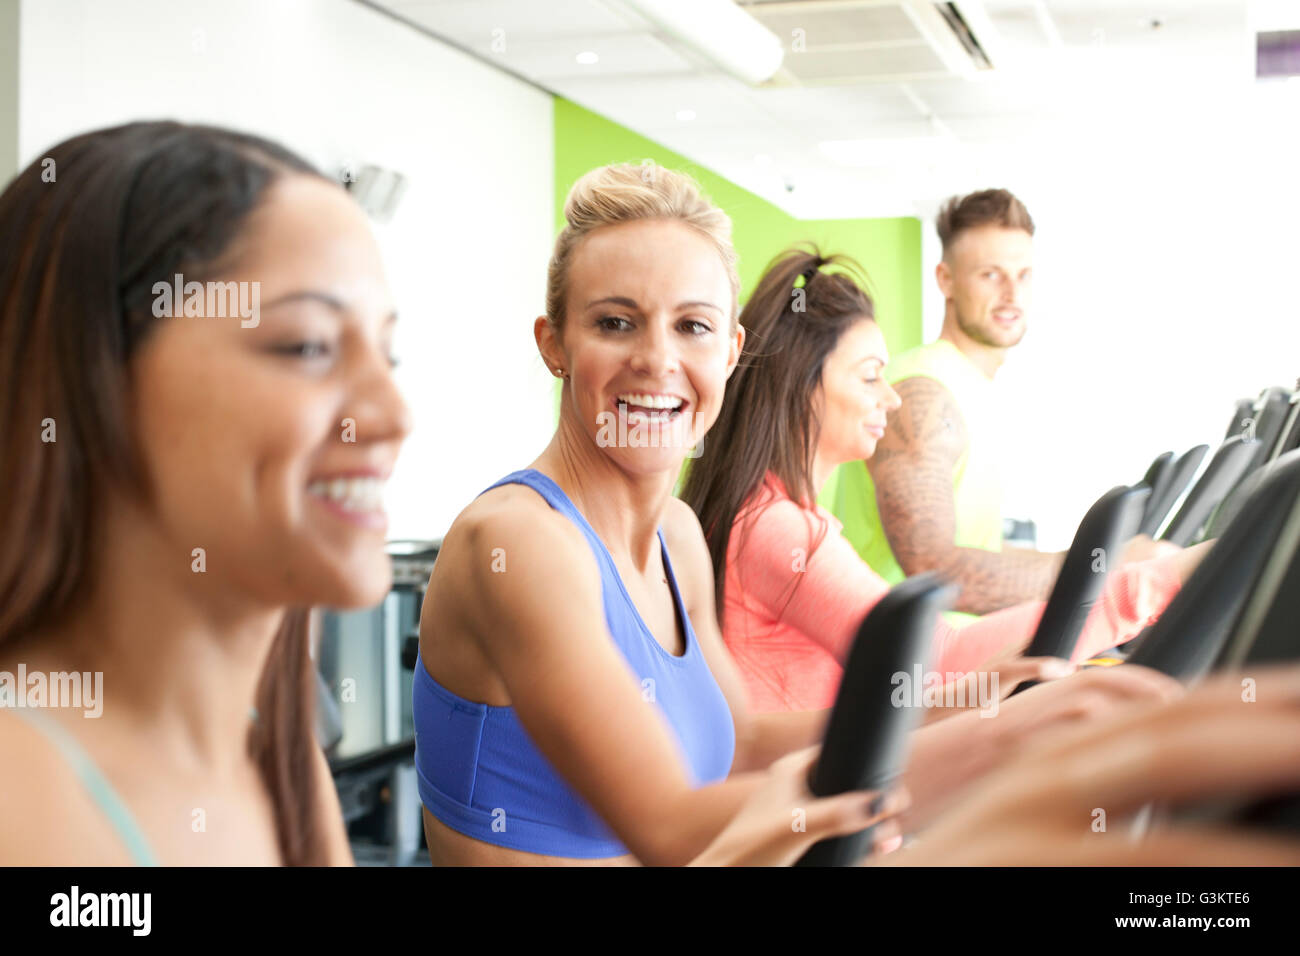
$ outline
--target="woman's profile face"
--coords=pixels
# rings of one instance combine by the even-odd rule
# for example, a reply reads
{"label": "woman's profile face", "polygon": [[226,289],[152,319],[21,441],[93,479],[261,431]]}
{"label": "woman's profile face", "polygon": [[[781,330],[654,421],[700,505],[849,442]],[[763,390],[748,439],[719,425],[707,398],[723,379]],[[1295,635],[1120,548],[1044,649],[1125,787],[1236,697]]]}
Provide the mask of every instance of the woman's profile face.
{"label": "woman's profile face", "polygon": [[901,401],[882,374],[889,357],[884,336],[876,321],[864,318],[846,328],[824,362],[820,386],[814,396],[814,407],[820,426],[818,442],[819,457],[830,465],[871,458],[885,432],[888,413],[900,407]]}
{"label": "woman's profile face", "polygon": [[713,243],[688,225],[670,220],[648,220],[602,227],[585,238],[574,252],[567,281],[567,314],[561,334],[539,319],[539,341],[549,363],[570,373],[563,416],[572,415],[600,450],[630,474],[677,473],[688,450],[698,443],[719,415],[727,380],[740,354],[744,333],[732,320],[732,291],[727,271]]}
{"label": "woman's profile face", "polygon": [[382,490],[410,427],[409,412],[394,383],[389,353],[396,318],[377,247],[363,212],[339,187],[314,177],[292,175],[272,184],[226,255],[230,265],[206,280],[258,284],[244,287],[260,311],[252,317],[210,315],[161,317],[130,361],[130,418],[149,481],[148,520],[164,551],[174,550],[177,572],[218,598],[241,603],[360,606],[378,602],[391,585]]}

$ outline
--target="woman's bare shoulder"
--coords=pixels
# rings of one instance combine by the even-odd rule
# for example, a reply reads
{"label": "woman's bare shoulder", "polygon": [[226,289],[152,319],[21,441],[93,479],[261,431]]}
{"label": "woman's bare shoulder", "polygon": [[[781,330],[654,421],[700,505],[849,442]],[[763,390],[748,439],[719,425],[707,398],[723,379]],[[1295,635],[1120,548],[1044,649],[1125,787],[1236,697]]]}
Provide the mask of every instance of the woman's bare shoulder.
{"label": "woman's bare shoulder", "polygon": [[0,865],[123,865],[131,862],[100,811],[96,808],[71,764],[51,739],[26,719],[0,707],[0,765],[3,769],[4,783],[0,788],[0,842]]}
{"label": "woman's bare shoulder", "polygon": [[536,492],[523,485],[506,485],[491,490],[476,498],[460,512],[444,538],[438,558],[438,564],[449,564],[462,571],[467,565],[476,567],[486,562],[487,568],[509,566],[510,551],[522,553],[550,546],[557,549],[556,557],[561,558],[571,551],[581,554],[588,550],[583,534],[575,524],[553,508]]}
{"label": "woman's bare shoulder", "polygon": [[708,553],[707,542],[696,513],[687,502],[679,498],[670,497],[663,515],[662,528],[666,545],[675,561],[688,559],[694,561],[702,555],[707,559]]}
{"label": "woman's bare shoulder", "polygon": [[[499,486],[475,499],[462,511],[444,537],[429,588],[441,622],[477,635],[477,640],[493,642],[503,633],[516,633],[518,623],[552,613],[556,596],[563,593],[568,601],[599,606],[600,594],[599,572],[589,544],[576,524],[554,509],[534,491],[521,485]],[[432,634],[435,622],[430,619],[428,631]]]}

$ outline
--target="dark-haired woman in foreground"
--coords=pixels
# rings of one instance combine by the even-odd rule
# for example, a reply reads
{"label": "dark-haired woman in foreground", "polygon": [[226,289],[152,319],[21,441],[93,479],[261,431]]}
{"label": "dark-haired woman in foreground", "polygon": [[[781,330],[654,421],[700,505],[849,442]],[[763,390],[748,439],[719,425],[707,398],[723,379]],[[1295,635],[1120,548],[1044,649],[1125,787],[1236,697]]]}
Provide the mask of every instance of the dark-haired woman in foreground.
{"label": "dark-haired woman in foreground", "polygon": [[[682,496],[697,513],[708,540],[724,638],[758,711],[817,710],[832,705],[850,645],[860,620],[889,589],[841,535],[838,520],[814,503],[818,492],[838,464],[871,457],[899,398],[881,373],[889,357],[871,300],[847,272],[822,272],[823,265],[857,268],[847,260],[793,249],[779,257],[762,276],[739,319],[747,332],[746,353],[731,380],[717,426],[689,474]],[[1168,603],[1204,552],[1203,548],[1117,569],[1088,620],[1074,657],[1076,661],[1131,639]],[[933,671],[955,677],[1027,646],[1045,605],[1040,602],[1000,610],[959,631],[941,622],[934,643]],[[1035,677],[1024,663],[999,662],[1003,676]],[[1007,694],[1017,681],[1004,679],[999,690]]]}
{"label": "dark-haired woman in foreground", "polygon": [[[139,123],[80,135],[49,150],[58,179],[45,183],[39,161],[21,173],[0,198],[0,485],[0,670],[102,672],[102,718],[52,708],[0,711],[0,765],[6,767],[0,816],[26,825],[4,828],[0,853],[7,863],[322,864],[351,861],[332,781],[314,736],[307,609],[318,604],[357,608],[378,602],[390,586],[379,493],[409,428],[409,414],[390,376],[388,351],[395,313],[365,216],[337,186],[273,142],[222,130],[168,123]],[[161,298],[178,273],[204,290],[182,303]],[[234,296],[208,299],[209,282],[236,283]],[[356,442],[341,441],[343,418],[355,420]]]}

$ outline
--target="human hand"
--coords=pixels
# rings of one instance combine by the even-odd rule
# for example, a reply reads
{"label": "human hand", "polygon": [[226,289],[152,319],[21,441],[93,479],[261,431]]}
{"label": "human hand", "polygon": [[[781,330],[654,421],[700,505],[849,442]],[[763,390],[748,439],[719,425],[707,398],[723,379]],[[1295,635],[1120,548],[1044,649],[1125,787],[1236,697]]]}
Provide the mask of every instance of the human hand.
{"label": "human hand", "polygon": [[808,790],[808,777],[821,748],[816,746],[783,756],[768,767],[766,780],[749,796],[725,828],[691,865],[700,866],[779,866],[792,864],[817,841],[852,834],[872,826],[875,847],[898,843],[899,829],[893,818],[907,806],[907,793],[899,787],[884,795],[869,791],[856,791],[818,799]]}
{"label": "human hand", "polygon": [[900,865],[1300,865],[1300,840],[1233,827],[1167,821],[1134,843],[1126,820],[1152,801],[1184,806],[1227,796],[1263,796],[1300,789],[1300,668],[1292,667],[1256,674],[1254,699],[1246,701],[1240,674],[1218,676],[1181,698],[1101,721],[1094,721],[1030,750],[968,791],[962,802],[907,848],[883,861]]}

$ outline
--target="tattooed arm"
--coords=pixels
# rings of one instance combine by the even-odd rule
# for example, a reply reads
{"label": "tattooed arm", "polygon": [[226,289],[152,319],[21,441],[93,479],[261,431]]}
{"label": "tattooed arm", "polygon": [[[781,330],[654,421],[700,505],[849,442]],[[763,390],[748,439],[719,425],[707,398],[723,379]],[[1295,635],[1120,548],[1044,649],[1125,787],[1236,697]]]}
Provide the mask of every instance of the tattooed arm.
{"label": "tattooed arm", "polygon": [[1063,554],[1020,550],[996,552],[954,545],[956,521],[952,474],[970,442],[965,422],[952,394],[936,380],[919,376],[902,380],[894,386],[903,401],[901,407],[889,416],[888,429],[867,464],[875,484],[878,510],[890,546],[903,571],[909,576],[933,569],[962,586],[954,609],[983,615],[1024,601],[1041,600],[1049,593],[1063,561]]}

